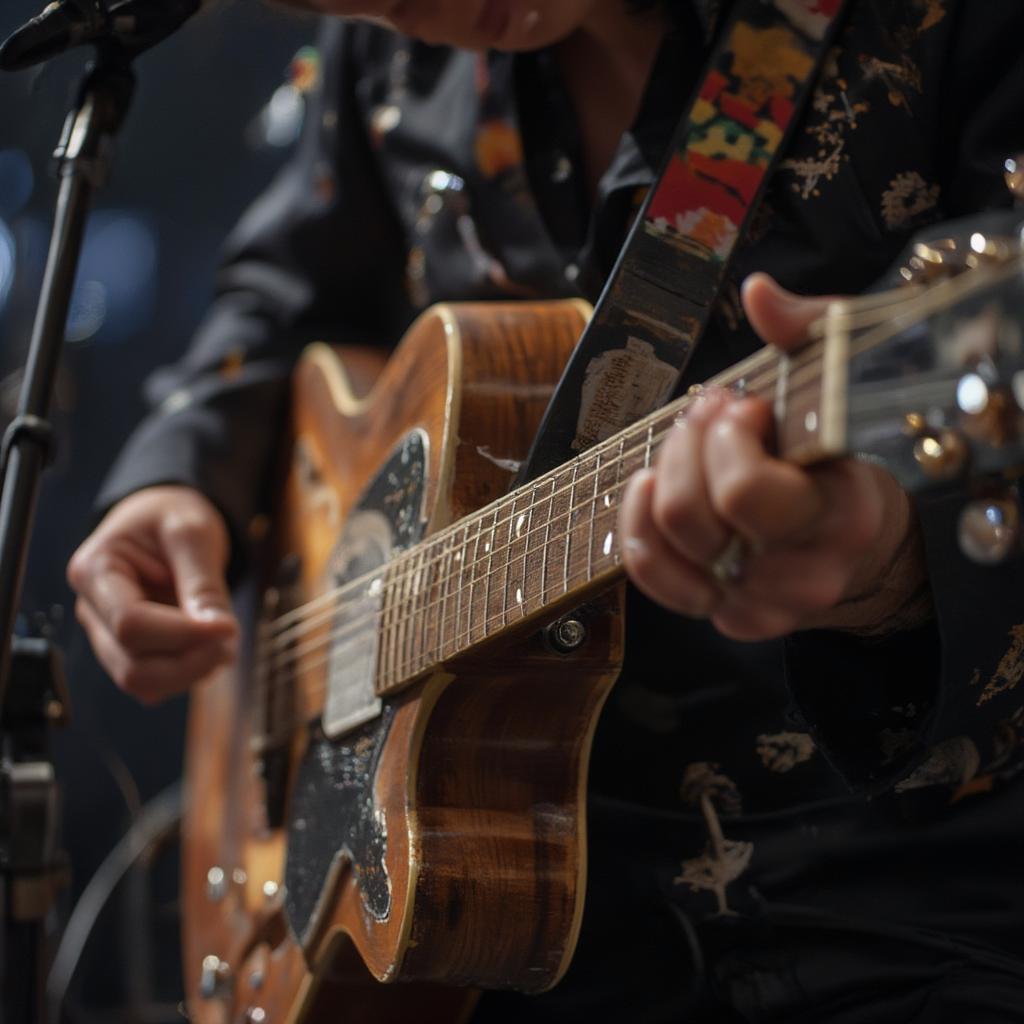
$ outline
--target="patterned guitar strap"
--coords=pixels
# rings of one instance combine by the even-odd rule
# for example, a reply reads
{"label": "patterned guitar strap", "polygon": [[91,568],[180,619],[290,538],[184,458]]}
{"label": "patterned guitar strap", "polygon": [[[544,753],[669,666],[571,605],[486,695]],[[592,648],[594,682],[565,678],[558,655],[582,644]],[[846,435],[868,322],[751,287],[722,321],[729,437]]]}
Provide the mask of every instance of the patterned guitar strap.
{"label": "patterned guitar strap", "polygon": [[[737,247],[759,205],[768,180],[807,101],[847,5],[847,0],[738,0],[712,54],[694,102],[679,122],[658,177],[639,213],[593,315],[568,364],[545,415],[519,482],[530,481],[662,406],[674,392],[714,310]],[[729,138],[729,156],[714,154],[714,139]]]}

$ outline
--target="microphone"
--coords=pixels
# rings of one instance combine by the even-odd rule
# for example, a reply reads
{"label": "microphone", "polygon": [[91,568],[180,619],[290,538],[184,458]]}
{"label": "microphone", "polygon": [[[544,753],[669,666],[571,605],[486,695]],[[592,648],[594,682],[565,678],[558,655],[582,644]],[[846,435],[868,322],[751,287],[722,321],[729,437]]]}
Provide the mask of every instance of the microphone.
{"label": "microphone", "polygon": [[199,10],[205,0],[54,0],[38,15],[12,34],[0,47],[0,70],[15,71],[46,61],[74,47],[91,44],[119,49],[128,55],[137,54],[155,45],[173,32]]}

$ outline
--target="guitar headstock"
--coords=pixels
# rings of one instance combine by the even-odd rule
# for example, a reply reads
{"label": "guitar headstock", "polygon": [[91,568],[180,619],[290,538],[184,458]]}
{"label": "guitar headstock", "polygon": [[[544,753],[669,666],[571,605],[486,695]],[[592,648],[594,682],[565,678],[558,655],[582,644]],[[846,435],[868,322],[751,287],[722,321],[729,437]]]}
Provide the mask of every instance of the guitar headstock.
{"label": "guitar headstock", "polygon": [[[859,457],[880,463],[911,493],[942,489],[961,490],[977,498],[1024,475],[1024,239],[1019,236],[993,236],[976,232],[965,239],[918,245],[904,272],[907,287],[836,306],[824,322],[825,345],[846,349],[845,448]],[[981,525],[1012,514],[987,507]],[[961,539],[966,552],[981,560],[996,560],[983,550],[967,551],[969,543]],[[1001,526],[997,531],[1002,546],[1009,533]]]}

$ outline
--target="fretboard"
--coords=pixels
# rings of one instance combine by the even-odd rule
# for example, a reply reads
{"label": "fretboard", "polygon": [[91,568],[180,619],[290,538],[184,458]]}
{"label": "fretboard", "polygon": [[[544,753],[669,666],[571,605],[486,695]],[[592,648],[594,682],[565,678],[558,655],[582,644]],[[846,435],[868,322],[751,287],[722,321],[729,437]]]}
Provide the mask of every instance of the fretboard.
{"label": "fretboard", "polygon": [[[696,389],[541,477],[441,531],[390,561],[385,575],[377,667],[377,691],[381,696],[478,645],[569,603],[618,578],[622,573],[618,513],[625,483],[636,470],[651,465],[660,442],[701,389]],[[775,409],[777,454],[792,461],[808,462],[842,450],[829,397],[843,393],[845,380],[831,379],[842,373],[846,356],[822,359],[822,346],[815,344],[793,359],[765,349],[706,383],[769,400]]]}

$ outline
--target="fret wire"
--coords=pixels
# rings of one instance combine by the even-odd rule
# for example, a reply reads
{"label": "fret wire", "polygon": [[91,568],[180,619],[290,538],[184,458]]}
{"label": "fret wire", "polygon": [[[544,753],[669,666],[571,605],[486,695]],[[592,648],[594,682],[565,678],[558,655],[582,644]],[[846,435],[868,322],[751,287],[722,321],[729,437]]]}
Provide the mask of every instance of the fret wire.
{"label": "fret wire", "polygon": [[424,583],[425,546],[420,541],[406,553],[409,560],[409,572],[414,576],[410,601],[410,615],[413,620],[412,629],[413,640],[410,662],[410,671],[416,671],[424,659],[425,635],[425,624],[422,610],[424,603],[423,587]]}
{"label": "fret wire", "polygon": [[[621,494],[622,482],[622,470],[623,466],[626,438],[624,435],[620,441],[618,453],[615,466],[616,474],[615,484],[613,486],[617,494]],[[619,564],[621,560],[618,539],[617,537],[613,543],[614,561],[615,565]],[[616,513],[616,528],[617,530],[618,507],[618,502],[613,503]]]}
{"label": "fret wire", "polygon": [[508,542],[505,546],[504,566],[505,571],[502,589],[502,606],[503,610],[502,627],[508,626],[508,601],[512,556],[513,533],[516,517],[516,497],[514,493],[511,497],[511,511],[508,521]]}
{"label": "fret wire", "polygon": [[459,564],[458,579],[456,586],[456,602],[455,617],[453,635],[453,640],[457,648],[460,631],[460,624],[462,601],[462,594],[463,586],[462,579],[464,572],[466,530],[464,526],[462,532],[463,539],[461,551],[457,553],[454,559]]}
{"label": "fret wire", "polygon": [[446,533],[441,565],[442,581],[441,579],[442,598],[439,615],[440,648],[443,662],[445,659],[446,635],[445,624],[447,617],[447,606],[450,595],[451,574],[450,570],[452,553],[451,534]]}
{"label": "fret wire", "polygon": [[525,533],[523,540],[523,579],[522,583],[523,599],[523,610],[525,615],[530,598],[529,593],[529,560],[530,538],[533,531],[533,520],[536,501],[537,485],[536,481],[531,485]]}
{"label": "fret wire", "polygon": [[589,576],[593,574],[593,548],[595,533],[595,520],[597,509],[598,490],[601,466],[601,453],[599,449],[595,458],[594,482],[593,495],[591,501],[591,511],[588,534],[587,551],[587,570]]}
{"label": "fret wire", "polygon": [[437,648],[437,637],[434,625],[434,610],[433,601],[436,571],[438,567],[434,557],[435,542],[430,538],[425,546],[425,562],[427,566],[425,580],[426,603],[423,610],[425,621],[426,643],[426,655],[430,661],[435,663],[441,660]]}
{"label": "fret wire", "polygon": [[[400,622],[400,627],[398,631],[398,662],[396,666],[396,670],[400,676],[408,670],[408,638],[412,621],[410,616],[403,615],[404,622]],[[402,582],[399,588],[399,602],[400,608],[404,609],[408,607],[409,596],[411,592],[413,575],[410,571],[404,571],[402,575]],[[403,557],[400,553],[398,557],[398,566],[402,564]]]}
{"label": "fret wire", "polygon": [[428,644],[426,604],[429,600],[427,557],[428,546],[420,545],[419,567],[418,602],[423,604],[417,609],[420,625],[420,634],[418,660],[421,668],[427,660]]}
{"label": "fret wire", "polygon": [[551,494],[548,500],[548,511],[546,519],[543,546],[541,584],[541,603],[547,603],[547,585],[548,553],[551,523],[554,511],[554,499],[556,484],[556,474],[551,476]]}
{"label": "fret wire", "polygon": [[491,584],[493,572],[493,558],[496,536],[498,505],[492,512],[492,521],[490,538],[486,545],[488,556],[487,573],[485,579],[486,584],[484,608],[484,636],[487,636],[487,625],[490,615]]}
{"label": "fret wire", "polygon": [[390,678],[391,658],[391,651],[390,647],[391,641],[390,633],[391,623],[395,608],[391,593],[391,589],[386,582],[391,573],[393,566],[387,565],[384,575],[385,582],[383,600],[384,613],[382,617],[381,628],[381,642],[384,653],[382,664],[382,681],[386,686]]}
{"label": "fret wire", "polygon": [[563,574],[563,594],[568,592],[569,569],[570,565],[571,529],[572,518],[575,496],[576,481],[579,469],[579,458],[573,461],[572,478],[569,491],[567,514],[566,549],[564,553]]}
{"label": "fret wire", "polygon": [[469,610],[467,619],[466,634],[467,643],[472,643],[472,636],[474,603],[475,569],[479,552],[480,540],[482,529],[482,518],[478,518],[477,523],[477,531],[474,543],[474,550],[471,565],[469,588]]}

